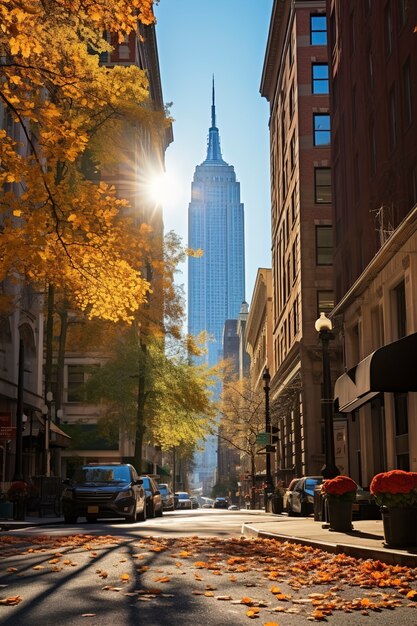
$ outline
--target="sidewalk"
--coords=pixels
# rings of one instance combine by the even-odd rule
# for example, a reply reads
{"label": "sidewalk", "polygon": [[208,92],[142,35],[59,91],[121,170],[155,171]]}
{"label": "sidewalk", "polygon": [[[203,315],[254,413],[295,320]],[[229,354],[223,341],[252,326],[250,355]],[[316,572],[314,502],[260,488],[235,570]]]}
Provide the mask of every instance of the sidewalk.
{"label": "sidewalk", "polygon": [[413,567],[417,567],[417,547],[410,547],[410,549],[390,548],[384,546],[384,539],[383,524],[382,520],[353,520],[353,531],[348,533],[334,532],[323,526],[323,522],[314,521],[313,517],[305,518],[289,517],[285,515],[278,515],[270,514],[270,520],[261,519],[257,520],[255,515],[250,521],[244,523],[242,527],[242,534],[274,538],[279,540],[306,545],[318,548],[334,553],[343,553],[358,558],[379,560],[389,564],[395,564]]}

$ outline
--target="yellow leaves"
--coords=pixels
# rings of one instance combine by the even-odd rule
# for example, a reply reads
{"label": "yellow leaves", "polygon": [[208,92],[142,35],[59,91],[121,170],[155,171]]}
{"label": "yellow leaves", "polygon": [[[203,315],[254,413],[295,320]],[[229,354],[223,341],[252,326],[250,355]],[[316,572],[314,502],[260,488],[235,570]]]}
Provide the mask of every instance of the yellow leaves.
{"label": "yellow leaves", "polygon": [[124,573],[120,575],[120,580],[124,583],[125,583],[129,582],[130,578],[129,574],[128,573]]}

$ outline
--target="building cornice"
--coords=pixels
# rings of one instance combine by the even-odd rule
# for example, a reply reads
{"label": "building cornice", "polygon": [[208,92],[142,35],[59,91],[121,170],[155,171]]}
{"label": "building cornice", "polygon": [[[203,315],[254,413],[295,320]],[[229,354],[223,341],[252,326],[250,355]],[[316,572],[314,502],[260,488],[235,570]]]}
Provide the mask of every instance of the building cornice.
{"label": "building cornice", "polygon": [[395,255],[409,238],[417,229],[417,204],[414,207],[394,231],[392,234],[348,291],[338,303],[331,313],[331,317],[335,317],[343,313],[350,304],[362,294],[381,271]]}

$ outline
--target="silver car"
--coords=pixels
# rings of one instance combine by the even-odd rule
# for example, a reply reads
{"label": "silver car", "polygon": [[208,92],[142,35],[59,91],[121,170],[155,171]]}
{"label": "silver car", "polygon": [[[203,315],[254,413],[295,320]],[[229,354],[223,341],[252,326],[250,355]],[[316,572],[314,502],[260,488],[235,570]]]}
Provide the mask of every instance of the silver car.
{"label": "silver car", "polygon": [[323,476],[307,476],[299,478],[294,478],[291,482],[284,495],[284,509],[289,516],[295,515],[308,516],[314,512],[314,491],[316,486],[321,484],[323,480]]}
{"label": "silver car", "polygon": [[192,504],[189,493],[187,492],[176,492],[175,495],[175,508],[178,509],[192,509]]}
{"label": "silver car", "polygon": [[159,483],[158,486],[162,499],[163,510],[174,510],[174,495],[167,483]]}

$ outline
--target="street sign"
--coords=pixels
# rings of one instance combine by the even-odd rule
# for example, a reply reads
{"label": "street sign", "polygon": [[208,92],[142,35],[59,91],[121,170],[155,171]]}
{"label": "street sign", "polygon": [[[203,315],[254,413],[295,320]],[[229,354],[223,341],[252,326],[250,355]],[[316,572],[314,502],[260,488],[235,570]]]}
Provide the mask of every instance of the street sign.
{"label": "street sign", "polygon": [[269,445],[270,443],[270,437],[271,437],[270,433],[266,432],[261,432],[256,434],[256,443],[260,445]]}
{"label": "street sign", "polygon": [[16,427],[12,426],[0,426],[0,439],[2,439],[7,440],[16,438]]}

